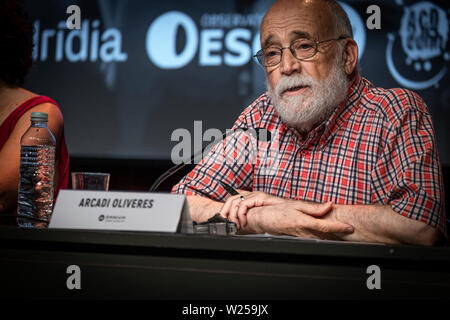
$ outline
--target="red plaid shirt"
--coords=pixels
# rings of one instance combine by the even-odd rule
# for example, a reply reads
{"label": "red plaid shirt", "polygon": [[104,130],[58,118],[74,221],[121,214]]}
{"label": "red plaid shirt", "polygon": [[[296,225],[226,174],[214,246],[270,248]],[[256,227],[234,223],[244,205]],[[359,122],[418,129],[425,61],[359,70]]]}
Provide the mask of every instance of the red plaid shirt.
{"label": "red plaid shirt", "polygon": [[[424,102],[416,93],[403,89],[387,89],[377,88],[365,78],[359,78],[349,90],[345,101],[339,105],[330,118],[314,129],[304,138],[295,130],[282,123],[273,106],[267,93],[263,94],[240,115],[233,128],[267,128],[273,136],[269,142],[258,142],[257,154],[247,152],[244,157],[242,150],[251,143],[249,136],[229,138],[216,145],[208,155],[186,176],[173,188],[172,192],[190,195],[201,195],[223,202],[228,194],[217,181],[222,180],[237,189],[257,190],[280,197],[319,202],[331,201],[337,204],[381,204],[390,205],[394,211],[406,217],[421,221],[445,233],[444,193],[442,175],[431,117]],[[267,156],[271,152],[277,156]]]}

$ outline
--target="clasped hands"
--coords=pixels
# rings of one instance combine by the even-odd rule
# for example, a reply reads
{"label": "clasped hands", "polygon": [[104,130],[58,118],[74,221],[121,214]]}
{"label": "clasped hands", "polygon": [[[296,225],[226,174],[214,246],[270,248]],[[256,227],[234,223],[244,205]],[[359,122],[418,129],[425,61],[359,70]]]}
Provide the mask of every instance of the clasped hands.
{"label": "clasped hands", "polygon": [[238,190],[239,195],[231,196],[227,199],[219,213],[229,220],[236,223],[238,230],[249,233],[268,233],[278,235],[284,234],[293,236],[326,239],[339,240],[344,235],[354,233],[354,227],[344,222],[339,221],[337,211],[333,206],[333,202],[319,203],[314,203],[305,201],[280,198],[260,191],[251,192],[243,190]]}

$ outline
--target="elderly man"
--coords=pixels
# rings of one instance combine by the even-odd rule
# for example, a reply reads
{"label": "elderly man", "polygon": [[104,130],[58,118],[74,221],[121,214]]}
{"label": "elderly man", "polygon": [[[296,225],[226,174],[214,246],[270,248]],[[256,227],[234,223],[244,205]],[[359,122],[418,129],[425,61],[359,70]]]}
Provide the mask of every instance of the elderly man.
{"label": "elderly man", "polygon": [[[240,115],[233,128],[266,128],[275,135],[279,157],[277,165],[269,171],[259,160],[248,163],[203,161],[173,188],[173,192],[186,194],[193,221],[205,221],[217,212],[237,223],[240,234],[256,233],[283,234],[301,237],[358,241],[430,245],[435,244],[440,235],[445,235],[444,197],[441,171],[431,118],[422,99],[409,90],[376,88],[359,74],[357,66],[358,48],[352,37],[351,25],[344,11],[335,1],[321,0],[282,0],[273,4],[266,14],[261,25],[261,50],[255,55],[266,70],[268,92],[264,93]],[[224,181],[239,190],[240,195],[229,197],[218,181]]]}

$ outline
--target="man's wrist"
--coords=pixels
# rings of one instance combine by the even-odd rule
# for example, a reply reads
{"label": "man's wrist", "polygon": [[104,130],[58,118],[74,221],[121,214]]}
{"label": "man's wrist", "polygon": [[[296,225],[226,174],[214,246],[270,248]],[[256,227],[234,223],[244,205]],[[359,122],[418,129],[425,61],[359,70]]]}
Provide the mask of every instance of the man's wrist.
{"label": "man's wrist", "polygon": [[210,218],[214,216],[218,212],[219,212],[223,205],[223,203],[215,201],[205,197],[193,195],[189,195],[187,198],[191,219],[196,222],[200,223],[206,221]]}
{"label": "man's wrist", "polygon": [[330,213],[332,217],[333,220],[336,220],[344,223],[353,224],[350,222],[354,222],[354,219],[351,217],[354,213],[356,208],[360,208],[363,206],[357,205],[349,205],[337,204],[333,204],[333,207],[331,212]]}

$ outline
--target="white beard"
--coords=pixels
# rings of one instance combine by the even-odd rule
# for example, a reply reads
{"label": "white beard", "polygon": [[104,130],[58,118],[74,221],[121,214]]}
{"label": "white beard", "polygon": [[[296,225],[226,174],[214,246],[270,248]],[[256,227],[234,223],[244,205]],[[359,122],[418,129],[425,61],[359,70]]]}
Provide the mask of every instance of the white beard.
{"label": "white beard", "polygon": [[[289,76],[282,76],[274,91],[267,83],[267,88],[274,107],[283,122],[287,125],[303,132],[308,132],[316,125],[328,118],[339,104],[345,99],[348,88],[348,80],[344,69],[342,60],[336,59],[332,70],[327,78],[316,81],[312,77],[296,73]],[[285,90],[297,86],[309,86],[305,95],[300,94],[295,96],[281,95]],[[341,54],[336,57],[342,57]]]}

